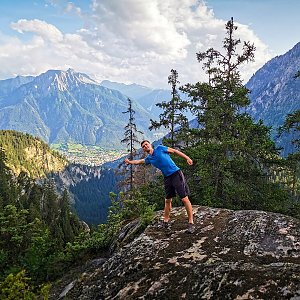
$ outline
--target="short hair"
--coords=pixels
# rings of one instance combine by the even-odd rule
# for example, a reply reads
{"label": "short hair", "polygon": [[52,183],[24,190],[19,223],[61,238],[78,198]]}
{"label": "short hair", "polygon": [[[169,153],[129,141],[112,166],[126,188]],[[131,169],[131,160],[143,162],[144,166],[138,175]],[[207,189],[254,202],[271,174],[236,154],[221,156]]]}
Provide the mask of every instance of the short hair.
{"label": "short hair", "polygon": [[149,142],[147,143],[151,144],[150,141],[146,140],[144,140],[141,142],[141,146],[144,144],[142,143]]}

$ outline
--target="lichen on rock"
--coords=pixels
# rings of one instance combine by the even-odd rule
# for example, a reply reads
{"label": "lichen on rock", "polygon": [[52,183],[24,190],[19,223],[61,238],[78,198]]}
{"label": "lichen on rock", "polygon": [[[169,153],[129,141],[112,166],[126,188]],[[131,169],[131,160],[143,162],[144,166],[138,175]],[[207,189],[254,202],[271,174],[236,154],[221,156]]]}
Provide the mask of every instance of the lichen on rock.
{"label": "lichen on rock", "polygon": [[195,234],[186,234],[187,220],[184,208],[173,208],[171,231],[166,231],[160,227],[160,213],[156,218],[143,232],[132,240],[125,235],[121,235],[126,242],[119,242],[114,252],[102,265],[86,272],[83,279],[75,281],[74,286],[67,294],[68,299],[84,300],[89,299],[300,299],[300,221],[284,215],[259,211],[235,211],[217,208],[194,206],[195,224]]}

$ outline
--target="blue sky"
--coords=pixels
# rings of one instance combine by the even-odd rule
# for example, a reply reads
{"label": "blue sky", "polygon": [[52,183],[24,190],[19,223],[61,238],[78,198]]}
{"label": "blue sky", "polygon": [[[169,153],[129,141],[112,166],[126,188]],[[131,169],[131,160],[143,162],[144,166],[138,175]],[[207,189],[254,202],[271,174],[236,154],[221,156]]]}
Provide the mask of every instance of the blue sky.
{"label": "blue sky", "polygon": [[79,0],[75,1],[55,0],[15,0],[11,1],[0,1],[1,18],[0,23],[0,80],[20,75],[37,75],[50,69],[66,69],[70,68],[86,73],[99,81],[105,79],[127,83],[137,83],[152,87],[167,87],[167,78],[171,69],[177,69],[181,83],[206,80],[200,64],[196,62],[195,53],[211,47],[220,49],[224,33],[224,25],[232,16],[238,26],[237,36],[243,40],[253,42],[257,48],[255,62],[240,69],[245,81],[266,62],[274,56],[284,54],[300,41],[299,22],[300,0],[153,0],[149,1],[133,0]]}
{"label": "blue sky", "polygon": [[289,50],[300,41],[300,35],[299,31],[300,25],[300,20],[299,16],[300,8],[300,1],[296,0],[207,0],[208,5],[213,9],[216,16],[225,19],[232,17],[237,21],[244,24],[248,24],[255,33],[259,36],[262,41],[266,43],[275,54],[283,54]]}
{"label": "blue sky", "polygon": [[[71,32],[77,30],[81,28],[83,24],[81,20],[77,16],[73,14],[69,14],[65,12],[65,8],[68,2],[69,1],[49,1],[39,0],[33,1],[29,0],[29,1],[20,0],[4,1],[0,1],[1,16],[0,21],[1,27],[1,31],[9,34],[13,34],[14,32],[10,27],[10,22],[15,22],[20,19],[40,19],[52,24],[57,25],[59,29],[65,32]],[[71,1],[75,5],[79,4],[84,10],[89,11],[90,1]]]}

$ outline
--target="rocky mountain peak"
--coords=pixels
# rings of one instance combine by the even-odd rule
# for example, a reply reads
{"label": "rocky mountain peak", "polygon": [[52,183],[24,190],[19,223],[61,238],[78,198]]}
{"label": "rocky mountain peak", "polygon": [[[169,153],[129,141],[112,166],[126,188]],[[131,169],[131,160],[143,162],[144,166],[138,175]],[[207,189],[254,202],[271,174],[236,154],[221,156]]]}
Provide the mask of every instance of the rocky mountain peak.
{"label": "rocky mountain peak", "polygon": [[43,73],[35,78],[35,82],[40,86],[40,83],[42,82],[49,88],[55,88],[60,91],[67,91],[83,84],[93,84],[98,85],[98,83],[87,75],[83,73],[76,72],[72,69],[68,69],[67,71],[57,70],[48,70],[47,72]]}
{"label": "rocky mountain peak", "polygon": [[282,55],[275,57],[269,61],[252,76],[247,84],[248,87],[252,88],[254,84],[265,83],[290,81],[293,77],[300,67],[300,43],[298,43],[290,50],[286,53]]}
{"label": "rocky mountain peak", "polygon": [[[102,86],[85,74],[76,72],[69,68],[67,71],[55,70],[50,70],[36,77],[31,81],[16,88],[8,92],[5,90],[1,98],[1,85],[2,81],[0,81],[0,129],[11,129],[29,133],[40,138],[47,143],[58,143],[71,140],[76,143],[95,145],[100,145],[110,149],[116,147],[123,147],[120,142],[124,136],[124,128],[129,118],[121,112],[125,111],[128,104],[127,97],[121,93],[115,90],[111,90]],[[144,108],[135,102],[134,107],[136,114],[136,124],[148,137],[153,135],[149,131],[147,123],[150,117]]]}
{"label": "rocky mountain peak", "polygon": [[57,295],[52,294],[50,299],[62,298],[87,300],[92,299],[300,299],[299,281],[300,265],[300,241],[299,220],[279,214],[259,211],[235,211],[217,208],[194,206],[196,232],[192,234],[186,233],[186,216],[184,208],[173,208],[171,230],[167,231],[160,226],[160,211],[152,224],[147,227],[141,234],[136,234],[141,231],[139,220],[132,221],[123,228],[116,243],[116,249],[108,259],[99,258],[87,264],[83,274],[77,274],[77,278],[71,282],[65,282],[66,289],[57,290]]}

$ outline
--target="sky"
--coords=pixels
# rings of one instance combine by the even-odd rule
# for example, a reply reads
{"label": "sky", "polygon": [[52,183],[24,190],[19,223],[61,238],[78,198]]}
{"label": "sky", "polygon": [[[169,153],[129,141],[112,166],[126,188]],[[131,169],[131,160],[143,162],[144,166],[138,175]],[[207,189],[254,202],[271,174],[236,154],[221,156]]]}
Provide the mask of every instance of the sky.
{"label": "sky", "polygon": [[79,72],[85,73],[97,81],[108,80],[129,84],[135,83],[154,88],[167,88],[171,68],[178,71],[180,84],[193,83],[206,80],[206,75],[196,57],[196,53],[203,52],[212,47],[222,52],[222,42],[225,36],[225,24],[232,16],[238,28],[234,37],[253,43],[256,47],[255,61],[240,68],[244,83],[261,67],[275,56],[284,54],[300,41],[299,28],[300,0],[78,0],[74,1],[58,0],[0,0],[0,80],[14,77],[18,75],[38,75],[50,69],[65,70],[71,68]]}

